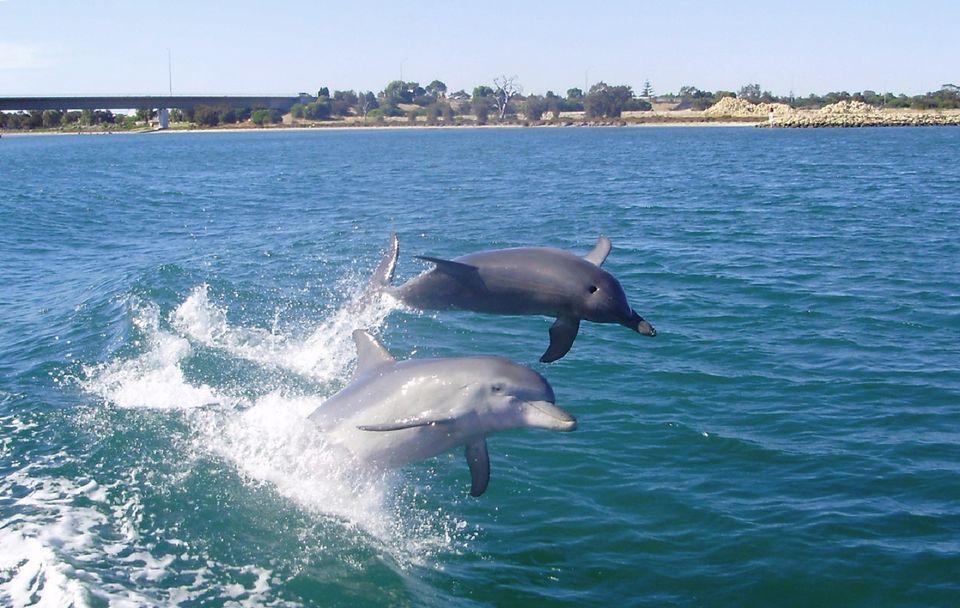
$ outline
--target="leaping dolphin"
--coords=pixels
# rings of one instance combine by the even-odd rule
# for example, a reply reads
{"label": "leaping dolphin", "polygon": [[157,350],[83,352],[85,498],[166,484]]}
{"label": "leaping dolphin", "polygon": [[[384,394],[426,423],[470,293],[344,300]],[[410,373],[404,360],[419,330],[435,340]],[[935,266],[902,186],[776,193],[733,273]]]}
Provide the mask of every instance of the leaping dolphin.
{"label": "leaping dolphin", "polygon": [[615,277],[601,268],[611,249],[611,241],[605,236],[600,236],[594,249],[582,258],[560,249],[533,247],[483,251],[448,260],[425,256],[415,256],[434,264],[434,268],[394,288],[389,288],[399,253],[399,240],[392,233],[390,245],[375,273],[371,286],[384,290],[413,308],[438,310],[457,309],[496,314],[521,315],[543,315],[557,318],[550,330],[550,345],[539,360],[546,363],[560,359],[569,351],[578,333],[581,320],[621,324],[643,335],[656,336],[656,329],[629,306],[623,287]]}
{"label": "leaping dolphin", "polygon": [[518,428],[541,428],[559,431],[573,431],[577,425],[575,418],[556,406],[554,392],[546,379],[534,371],[502,358],[492,356],[396,361],[379,341],[361,329],[352,332],[358,353],[357,369],[350,383],[308,416],[335,443],[345,448],[360,462],[391,468],[427,459],[464,444],[472,479],[470,495],[481,496],[489,483],[490,469],[486,437],[496,432]]}

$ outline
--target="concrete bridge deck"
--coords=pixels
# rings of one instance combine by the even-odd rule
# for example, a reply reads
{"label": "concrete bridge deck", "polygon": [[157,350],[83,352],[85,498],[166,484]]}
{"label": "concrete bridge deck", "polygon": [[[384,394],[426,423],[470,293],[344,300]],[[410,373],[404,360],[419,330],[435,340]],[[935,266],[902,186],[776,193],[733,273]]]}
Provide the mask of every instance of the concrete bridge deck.
{"label": "concrete bridge deck", "polygon": [[188,109],[200,106],[227,106],[235,108],[266,108],[287,111],[296,103],[308,103],[314,100],[311,96],[303,94],[297,96],[286,97],[278,96],[91,96],[61,97],[57,96],[45,97],[0,97],[0,111],[22,111],[54,109],[59,110],[105,110],[147,108],[151,109],[170,108]]}

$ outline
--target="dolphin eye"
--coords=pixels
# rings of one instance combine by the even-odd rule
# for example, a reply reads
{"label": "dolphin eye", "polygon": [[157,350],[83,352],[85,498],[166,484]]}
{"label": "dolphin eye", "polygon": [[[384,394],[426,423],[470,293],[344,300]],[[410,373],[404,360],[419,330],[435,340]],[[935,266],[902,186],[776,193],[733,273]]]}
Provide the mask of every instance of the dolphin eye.
{"label": "dolphin eye", "polygon": [[497,384],[493,384],[491,387],[492,392],[497,393],[501,393],[503,390],[503,385],[498,383]]}
{"label": "dolphin eye", "polygon": [[596,292],[597,290],[598,292],[598,287],[594,285],[592,285],[588,287],[588,289],[591,294]]}

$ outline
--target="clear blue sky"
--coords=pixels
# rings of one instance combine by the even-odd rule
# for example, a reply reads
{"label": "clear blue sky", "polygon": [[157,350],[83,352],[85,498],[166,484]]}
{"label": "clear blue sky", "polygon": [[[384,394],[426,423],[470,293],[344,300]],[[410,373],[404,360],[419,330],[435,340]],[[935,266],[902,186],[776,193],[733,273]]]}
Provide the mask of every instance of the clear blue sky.
{"label": "clear blue sky", "polygon": [[168,48],[172,58],[173,94],[291,94],[323,87],[380,91],[389,80],[444,81],[452,91],[490,83],[496,75],[516,76],[527,93],[560,92],[600,80],[640,88],[647,78],[657,93],[674,92],[686,84],[709,90],[734,90],[753,82],[777,94],[866,90],[916,94],[938,89],[944,83],[960,84],[959,3],[954,0],[793,2],[730,0],[724,2],[660,1],[567,2],[390,1],[342,2],[268,0],[130,2],[113,1],[0,0],[0,96],[38,95],[166,94],[168,90]]}

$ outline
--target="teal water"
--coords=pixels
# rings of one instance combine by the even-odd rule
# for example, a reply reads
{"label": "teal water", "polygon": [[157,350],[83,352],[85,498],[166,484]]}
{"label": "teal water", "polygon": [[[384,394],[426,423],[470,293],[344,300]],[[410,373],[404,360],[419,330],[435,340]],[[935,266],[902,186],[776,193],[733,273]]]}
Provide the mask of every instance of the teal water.
{"label": "teal water", "polygon": [[[0,605],[635,606],[957,606],[960,595],[960,129],[792,130],[642,128],[389,131],[2,138],[0,156]],[[399,358],[499,354],[532,367],[550,379],[560,405],[581,421],[577,432],[513,431],[490,438],[492,481],[485,496],[470,499],[468,470],[459,451],[391,474],[362,474],[331,457],[304,417],[347,382],[354,362],[349,332],[356,326],[372,328]],[[420,314],[381,302],[355,315],[346,308],[373,269],[392,229],[401,237],[400,279],[426,268],[413,255],[452,257],[485,248],[543,244],[586,253],[602,232],[614,242],[605,267],[619,277],[633,306],[660,331],[652,340],[617,326],[585,324],[570,355],[553,365],[539,364],[551,319],[462,313]]]}

